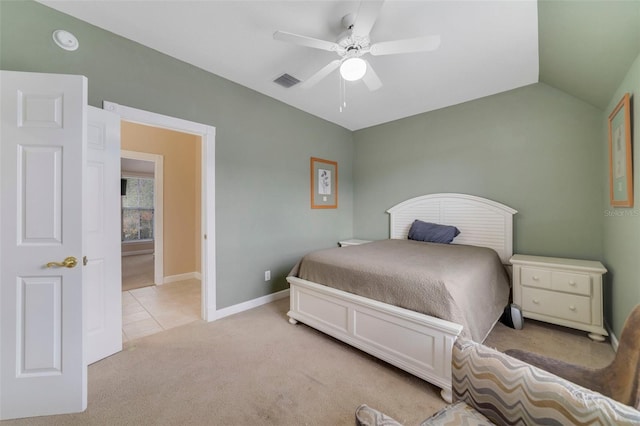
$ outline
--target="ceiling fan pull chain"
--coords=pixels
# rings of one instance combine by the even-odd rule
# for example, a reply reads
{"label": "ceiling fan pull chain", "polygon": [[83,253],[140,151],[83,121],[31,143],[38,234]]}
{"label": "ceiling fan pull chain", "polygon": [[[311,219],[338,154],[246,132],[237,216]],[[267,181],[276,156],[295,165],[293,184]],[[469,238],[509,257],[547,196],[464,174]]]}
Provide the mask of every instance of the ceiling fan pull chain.
{"label": "ceiling fan pull chain", "polygon": [[340,76],[338,76],[338,81],[340,89],[340,112],[344,111],[347,107],[347,84],[345,80]]}
{"label": "ceiling fan pull chain", "polygon": [[347,105],[346,100],[346,80],[345,80],[341,77],[340,77],[342,81],[343,99],[343,106],[345,110]]}
{"label": "ceiling fan pull chain", "polygon": [[342,80],[340,76],[338,76],[339,84],[339,111],[342,112]]}

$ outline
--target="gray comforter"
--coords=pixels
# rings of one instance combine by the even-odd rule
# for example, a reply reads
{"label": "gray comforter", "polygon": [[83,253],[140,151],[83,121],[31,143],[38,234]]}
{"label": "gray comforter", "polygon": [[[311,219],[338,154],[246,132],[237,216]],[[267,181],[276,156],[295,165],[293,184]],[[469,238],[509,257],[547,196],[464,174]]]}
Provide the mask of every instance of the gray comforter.
{"label": "gray comforter", "polygon": [[325,285],[372,299],[457,323],[463,326],[462,335],[482,343],[498,320],[509,299],[509,281],[504,267],[495,251],[482,247],[428,243],[409,240],[383,240],[357,246],[316,251],[303,257],[289,274],[306,280]]}

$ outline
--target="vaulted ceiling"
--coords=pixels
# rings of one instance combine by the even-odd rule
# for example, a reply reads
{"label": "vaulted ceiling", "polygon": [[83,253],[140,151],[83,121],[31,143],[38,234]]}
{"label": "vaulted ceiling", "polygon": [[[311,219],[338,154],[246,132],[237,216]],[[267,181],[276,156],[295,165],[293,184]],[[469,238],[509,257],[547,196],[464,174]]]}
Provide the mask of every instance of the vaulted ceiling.
{"label": "vaulted ceiling", "polygon": [[[280,0],[243,1],[169,1],[85,0],[79,1],[39,0],[46,5],[245,86],[351,130],[355,130],[464,102],[541,81],[602,108],[606,107],[614,90],[640,51],[640,0],[622,1],[426,1],[386,0],[370,35],[372,43],[436,34],[441,36],[440,48],[432,52],[366,57],[384,85],[372,92],[360,81],[346,84],[344,92],[340,90],[338,70],[333,72],[313,87],[302,89],[299,85],[286,89],[272,81],[285,72],[303,81],[337,57],[335,53],[296,45],[272,39],[276,29],[334,42],[343,30],[341,20],[344,15],[358,12],[359,1],[302,1]],[[339,111],[343,95],[347,107]],[[81,48],[92,48],[81,41]]]}
{"label": "vaulted ceiling", "polygon": [[585,101],[601,109],[606,108],[614,92],[631,65],[640,53],[640,0],[622,1],[557,1],[540,1],[538,7],[540,67],[540,81],[560,89]]}

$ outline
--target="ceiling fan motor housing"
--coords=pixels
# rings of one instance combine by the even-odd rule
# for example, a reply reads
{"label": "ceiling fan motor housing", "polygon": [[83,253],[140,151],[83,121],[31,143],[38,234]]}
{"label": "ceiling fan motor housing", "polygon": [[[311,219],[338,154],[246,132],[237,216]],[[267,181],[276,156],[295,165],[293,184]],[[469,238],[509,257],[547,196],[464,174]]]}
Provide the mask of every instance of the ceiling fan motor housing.
{"label": "ceiling fan motor housing", "polygon": [[361,56],[367,52],[369,47],[370,42],[369,37],[357,37],[352,34],[350,30],[349,30],[346,35],[341,36],[341,37],[337,42],[339,49],[337,53],[341,56],[348,58],[353,57],[357,57]]}

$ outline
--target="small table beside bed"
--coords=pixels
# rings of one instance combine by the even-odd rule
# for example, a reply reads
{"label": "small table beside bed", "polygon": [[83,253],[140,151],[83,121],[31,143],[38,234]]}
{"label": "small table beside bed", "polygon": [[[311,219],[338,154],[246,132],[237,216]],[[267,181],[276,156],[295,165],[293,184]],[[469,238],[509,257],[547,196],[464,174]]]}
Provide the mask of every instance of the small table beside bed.
{"label": "small table beside bed", "polygon": [[[499,318],[509,301],[509,280],[505,267],[512,255],[513,217],[516,211],[502,204],[483,198],[462,194],[430,194],[405,201],[386,211],[390,214],[390,239],[358,245],[316,251],[303,257],[287,278],[290,285],[290,302],[289,321],[294,324],[299,321],[400,368],[441,388],[441,397],[451,402],[451,357],[453,343],[459,335],[482,343]],[[433,243],[437,241],[451,241],[451,244]]]}

